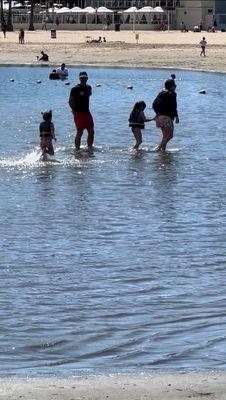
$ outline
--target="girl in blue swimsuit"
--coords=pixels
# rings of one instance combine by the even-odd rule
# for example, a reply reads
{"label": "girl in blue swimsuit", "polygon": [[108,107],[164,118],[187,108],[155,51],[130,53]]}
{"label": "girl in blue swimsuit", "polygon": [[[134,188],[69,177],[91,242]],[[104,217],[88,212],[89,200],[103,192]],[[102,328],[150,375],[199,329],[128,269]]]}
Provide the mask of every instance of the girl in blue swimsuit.
{"label": "girl in blue swimsuit", "polygon": [[132,131],[136,140],[136,142],[133,148],[137,150],[142,142],[142,134],[141,130],[145,128],[145,122],[151,121],[152,119],[146,117],[144,113],[144,109],[146,108],[146,105],[144,101],[139,101],[141,102],[136,102],[130,115],[129,120],[129,125],[132,129]]}
{"label": "girl in blue swimsuit", "polygon": [[42,151],[42,157],[43,161],[45,159],[47,154],[52,155],[54,155],[54,150],[52,142],[52,140],[56,140],[54,128],[54,125],[52,121],[52,110],[42,113],[43,117],[43,122],[41,122],[39,126],[40,142],[40,147]]}

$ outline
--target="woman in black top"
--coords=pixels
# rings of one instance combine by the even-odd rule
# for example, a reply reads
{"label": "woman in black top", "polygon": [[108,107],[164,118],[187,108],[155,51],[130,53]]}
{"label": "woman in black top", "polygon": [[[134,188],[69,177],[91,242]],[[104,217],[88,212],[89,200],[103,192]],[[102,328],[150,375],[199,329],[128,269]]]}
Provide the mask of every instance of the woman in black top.
{"label": "woman in black top", "polygon": [[156,148],[157,151],[166,149],[166,146],[169,140],[172,139],[174,130],[174,122],[173,124],[174,118],[176,123],[179,123],[179,119],[177,109],[177,103],[175,90],[176,86],[174,79],[170,79],[165,82],[165,90],[159,93],[152,105],[154,110],[156,114],[155,120],[156,122],[156,126],[161,129],[163,137],[160,143]]}

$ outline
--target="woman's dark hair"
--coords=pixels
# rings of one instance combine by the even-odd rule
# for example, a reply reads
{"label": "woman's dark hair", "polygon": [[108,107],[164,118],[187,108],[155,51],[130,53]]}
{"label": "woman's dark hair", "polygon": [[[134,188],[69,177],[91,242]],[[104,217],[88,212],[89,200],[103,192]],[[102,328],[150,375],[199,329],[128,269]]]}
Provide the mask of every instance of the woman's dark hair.
{"label": "woman's dark hair", "polygon": [[173,86],[176,86],[175,81],[173,79],[170,79],[166,80],[165,84],[165,88],[166,90],[170,90]]}

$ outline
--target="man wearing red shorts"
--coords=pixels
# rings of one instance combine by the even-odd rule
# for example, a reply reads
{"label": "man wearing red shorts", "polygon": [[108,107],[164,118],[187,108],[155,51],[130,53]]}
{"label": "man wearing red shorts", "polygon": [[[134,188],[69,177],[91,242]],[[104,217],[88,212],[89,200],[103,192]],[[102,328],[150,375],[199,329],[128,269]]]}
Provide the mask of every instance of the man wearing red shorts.
{"label": "man wearing red shorts", "polygon": [[80,83],[71,89],[69,100],[69,104],[72,110],[74,116],[74,120],[77,132],[75,139],[75,145],[76,149],[80,148],[81,139],[84,129],[86,129],[88,133],[87,140],[88,149],[92,149],[94,138],[94,124],[92,116],[89,110],[89,98],[92,94],[92,90],[91,86],[87,84],[88,76],[86,72],[80,72],[79,77]]}

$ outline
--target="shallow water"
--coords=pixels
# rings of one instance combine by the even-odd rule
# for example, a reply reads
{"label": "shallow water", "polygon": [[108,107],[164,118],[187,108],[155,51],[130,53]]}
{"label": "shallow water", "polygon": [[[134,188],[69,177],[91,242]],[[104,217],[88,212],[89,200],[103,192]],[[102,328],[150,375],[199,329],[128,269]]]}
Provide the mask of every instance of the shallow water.
{"label": "shallow water", "polygon": [[[95,119],[96,133],[94,153],[90,154],[83,149],[79,155],[73,151],[74,127],[67,101],[70,89],[77,79],[78,69],[70,69],[70,86],[48,80],[49,68],[1,68],[1,85],[0,208],[1,251],[0,334],[0,376],[13,376],[67,375],[83,373],[134,372],[143,371],[225,368],[226,345],[226,274],[225,237],[226,197],[225,107],[226,75],[176,71],[177,78],[178,106],[181,120],[165,154],[152,151],[161,138],[153,122],[147,124],[143,137],[142,151],[135,153],[131,150],[134,141],[127,122],[129,113],[135,101],[142,99],[147,103],[147,115],[152,114],[150,106],[155,96],[171,73],[167,70],[111,69],[88,69],[93,91],[91,107]],[[40,163],[38,148],[38,128],[41,110],[52,108],[57,137],[55,162]],[[203,87],[208,93],[204,96],[197,93]],[[133,90],[128,90],[127,85],[133,85]]]}

